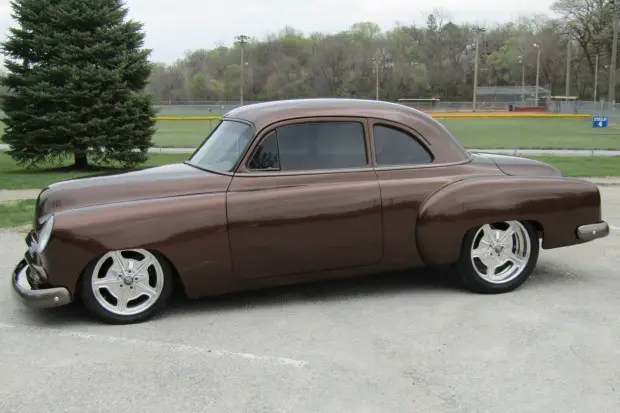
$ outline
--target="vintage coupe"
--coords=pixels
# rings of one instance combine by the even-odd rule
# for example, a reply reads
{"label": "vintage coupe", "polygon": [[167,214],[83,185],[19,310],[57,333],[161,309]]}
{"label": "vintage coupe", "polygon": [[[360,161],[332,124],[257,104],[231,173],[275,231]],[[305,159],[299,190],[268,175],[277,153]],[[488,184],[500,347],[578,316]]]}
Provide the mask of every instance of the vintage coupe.
{"label": "vintage coupe", "polygon": [[232,109],[186,162],[119,174],[70,180],[56,183],[42,190],[37,201],[33,230],[26,236],[27,252],[14,271],[12,279],[13,290],[28,306],[40,308],[65,305],[79,298],[91,313],[108,323],[130,323],[145,320],[164,309],[175,285],[191,298],[269,286],[427,266],[451,267],[469,290],[482,293],[503,293],[517,288],[531,275],[540,250],[569,246],[607,236],[610,230],[601,216],[601,198],[596,184],[564,177],[556,168],[538,161],[517,157],[470,153],[435,119],[410,107],[386,102],[344,99],[309,99],[269,102]]}

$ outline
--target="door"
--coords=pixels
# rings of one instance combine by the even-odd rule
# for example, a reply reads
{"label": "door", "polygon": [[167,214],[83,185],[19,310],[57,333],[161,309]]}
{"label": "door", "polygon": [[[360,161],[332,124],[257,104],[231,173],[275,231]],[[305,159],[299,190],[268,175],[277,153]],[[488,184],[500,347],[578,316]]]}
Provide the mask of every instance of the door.
{"label": "door", "polygon": [[371,165],[364,119],[319,119],[301,119],[276,125],[260,137],[250,150],[232,181],[227,194],[227,209],[232,257],[235,273],[242,278],[263,278],[375,264],[382,259],[382,224],[380,191],[376,175]]}
{"label": "door", "polygon": [[407,268],[424,264],[418,249],[416,231],[418,213],[423,202],[438,189],[452,180],[458,171],[453,167],[434,162],[434,155],[422,136],[400,124],[372,118],[369,122],[375,158],[375,167],[381,190],[383,207],[384,243],[385,253],[383,263],[385,268],[396,269]]}

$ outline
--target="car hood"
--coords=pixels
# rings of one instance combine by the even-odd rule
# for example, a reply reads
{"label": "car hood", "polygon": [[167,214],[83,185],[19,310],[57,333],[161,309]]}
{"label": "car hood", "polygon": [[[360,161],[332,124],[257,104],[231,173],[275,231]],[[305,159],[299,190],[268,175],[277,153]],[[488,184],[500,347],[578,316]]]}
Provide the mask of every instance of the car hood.
{"label": "car hood", "polygon": [[204,193],[226,191],[232,177],[202,170],[186,164],[171,164],[126,172],[98,175],[67,180],[52,184],[42,190],[37,201],[35,215],[39,224],[47,218],[50,214],[72,209],[112,203],[142,200],[163,197],[181,196]]}
{"label": "car hood", "polygon": [[494,162],[499,169],[507,175],[516,176],[540,176],[551,177],[556,176],[561,177],[562,175],[561,171],[554,167],[546,163],[536,160],[524,157],[484,153],[473,153],[472,156],[484,157]]}

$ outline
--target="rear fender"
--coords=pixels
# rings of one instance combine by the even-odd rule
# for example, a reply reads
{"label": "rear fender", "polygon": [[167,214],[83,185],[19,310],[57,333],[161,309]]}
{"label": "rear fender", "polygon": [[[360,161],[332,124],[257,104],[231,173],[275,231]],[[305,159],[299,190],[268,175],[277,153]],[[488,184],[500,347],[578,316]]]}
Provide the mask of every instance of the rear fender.
{"label": "rear fender", "polygon": [[487,223],[509,220],[533,221],[541,225],[544,233],[542,247],[548,249],[577,244],[576,228],[582,225],[601,221],[600,193],[597,186],[589,182],[570,178],[548,177],[485,176],[461,180],[443,187],[432,195],[422,204],[419,214],[416,234],[417,244],[423,260],[428,264],[448,264],[458,260],[465,234],[471,229]]}

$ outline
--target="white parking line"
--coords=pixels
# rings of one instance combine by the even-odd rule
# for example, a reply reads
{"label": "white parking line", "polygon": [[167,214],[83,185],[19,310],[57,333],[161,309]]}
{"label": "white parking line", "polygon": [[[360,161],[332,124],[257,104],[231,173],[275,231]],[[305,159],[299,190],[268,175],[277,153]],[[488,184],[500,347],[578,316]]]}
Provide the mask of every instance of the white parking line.
{"label": "white parking line", "polygon": [[611,225],[610,228],[614,230],[620,230],[620,227]]}
{"label": "white parking line", "polygon": [[21,326],[10,324],[0,323],[0,329],[12,329],[25,330],[30,333],[37,334],[50,334],[59,337],[69,337],[86,340],[112,344],[117,343],[151,347],[154,348],[163,348],[175,352],[180,352],[218,356],[226,356],[237,357],[257,361],[301,367],[307,366],[308,362],[306,361],[282,357],[266,356],[249,353],[235,352],[223,350],[217,350],[177,343],[163,342],[151,340],[144,340],[115,336],[100,335],[77,331],[67,331],[55,329],[36,329],[26,326]]}

